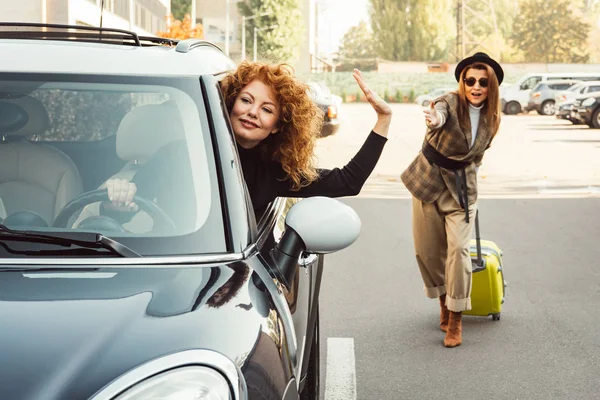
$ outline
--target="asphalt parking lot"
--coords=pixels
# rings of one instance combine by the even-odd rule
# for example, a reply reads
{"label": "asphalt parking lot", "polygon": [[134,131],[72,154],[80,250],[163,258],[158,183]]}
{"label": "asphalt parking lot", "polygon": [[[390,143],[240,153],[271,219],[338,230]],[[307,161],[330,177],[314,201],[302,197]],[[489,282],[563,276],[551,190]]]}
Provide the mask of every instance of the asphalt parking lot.
{"label": "asphalt parking lot", "polygon": [[[500,321],[478,317],[465,317],[463,345],[452,350],[442,345],[444,335],[438,328],[438,303],[424,296],[413,250],[409,195],[398,177],[419,150],[425,130],[420,107],[411,105],[394,105],[394,117],[388,143],[376,169],[358,197],[342,199],[356,210],[362,221],[361,236],[349,249],[327,256],[321,298],[322,392],[326,400],[471,399],[596,399],[600,390],[598,371],[600,367],[600,271],[597,267],[600,251],[597,241],[600,233],[600,131],[537,115],[503,116],[501,130],[484,159],[479,178],[482,237],[496,242],[504,252],[505,275],[508,285]],[[367,104],[344,104],[342,126],[335,136],[322,139],[317,147],[322,167],[342,166],[354,155],[371,129],[376,117]]]}

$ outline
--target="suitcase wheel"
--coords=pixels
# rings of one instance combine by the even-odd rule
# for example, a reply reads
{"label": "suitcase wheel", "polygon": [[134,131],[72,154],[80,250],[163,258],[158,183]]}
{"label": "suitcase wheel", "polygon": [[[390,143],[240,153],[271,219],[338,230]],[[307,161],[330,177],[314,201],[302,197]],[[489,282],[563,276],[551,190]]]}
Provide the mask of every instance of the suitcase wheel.
{"label": "suitcase wheel", "polygon": [[501,316],[501,314],[499,313],[495,314],[493,314],[492,317],[494,321],[499,321]]}

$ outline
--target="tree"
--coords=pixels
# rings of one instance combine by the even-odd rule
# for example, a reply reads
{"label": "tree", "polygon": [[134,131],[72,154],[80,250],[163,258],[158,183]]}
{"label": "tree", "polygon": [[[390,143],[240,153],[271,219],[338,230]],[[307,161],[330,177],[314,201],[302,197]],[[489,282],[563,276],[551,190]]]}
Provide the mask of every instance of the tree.
{"label": "tree", "polygon": [[378,55],[385,59],[399,61],[432,61],[446,59],[448,55],[448,45],[454,31],[453,5],[456,3],[452,0],[371,0],[371,21]]}
{"label": "tree", "polygon": [[366,23],[367,22],[361,21],[358,25],[350,28],[342,38],[339,50],[339,55],[340,59],[373,58],[376,57],[375,46],[374,47],[373,35]]}
{"label": "tree", "polygon": [[[246,0],[237,4],[241,15],[248,17],[268,13],[268,15],[257,17],[246,22],[246,44],[248,50],[253,48],[254,27],[258,28],[257,35],[257,50],[259,58],[267,61],[284,62],[292,62],[296,59],[301,42],[303,27],[303,21],[298,0]],[[253,52],[247,50],[250,59]]]}
{"label": "tree", "polygon": [[174,18],[180,20],[184,19],[186,14],[191,14],[191,9],[192,1],[196,0],[171,0],[171,12]]}
{"label": "tree", "polygon": [[377,69],[375,46],[372,33],[369,28],[366,22],[361,21],[358,25],[350,28],[342,38],[338,54],[339,65],[335,68],[340,71],[350,71],[354,68],[358,68],[364,71]]}
{"label": "tree", "polygon": [[192,19],[189,14],[184,15],[183,21],[175,19],[173,15],[171,14],[166,17],[167,21],[167,30],[158,32],[157,36],[166,38],[175,39],[198,38],[204,38],[203,29],[202,24],[197,24],[193,29],[191,26]]}
{"label": "tree", "polygon": [[[467,45],[466,48],[468,55],[478,51],[483,51],[489,53],[493,56],[498,57],[500,61],[518,61],[519,56],[518,51],[511,46],[507,39],[511,37],[515,18],[518,13],[518,4],[519,0],[494,0],[492,4],[494,8],[494,13],[490,14],[490,4],[486,1],[470,1],[466,4],[469,10],[467,14],[467,28],[470,33],[476,40],[481,42],[480,46]],[[455,17],[459,8],[455,7]]]}
{"label": "tree", "polygon": [[565,63],[586,63],[589,58],[587,43],[590,30],[590,24],[576,17],[571,0],[555,0],[550,2],[543,0],[526,0],[521,3],[519,13],[514,22],[513,33],[511,37],[515,48],[522,50],[526,62]]}

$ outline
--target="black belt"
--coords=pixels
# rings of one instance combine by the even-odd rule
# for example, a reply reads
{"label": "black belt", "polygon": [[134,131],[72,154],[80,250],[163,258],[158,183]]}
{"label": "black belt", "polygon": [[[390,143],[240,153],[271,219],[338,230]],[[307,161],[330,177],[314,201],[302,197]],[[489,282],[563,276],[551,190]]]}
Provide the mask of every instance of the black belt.
{"label": "black belt", "polygon": [[426,142],[421,151],[430,164],[435,165],[448,170],[451,170],[455,172],[455,181],[460,205],[465,211],[466,222],[469,223],[468,199],[467,184],[465,168],[471,164],[471,162],[453,160],[448,158],[443,155],[427,142]]}

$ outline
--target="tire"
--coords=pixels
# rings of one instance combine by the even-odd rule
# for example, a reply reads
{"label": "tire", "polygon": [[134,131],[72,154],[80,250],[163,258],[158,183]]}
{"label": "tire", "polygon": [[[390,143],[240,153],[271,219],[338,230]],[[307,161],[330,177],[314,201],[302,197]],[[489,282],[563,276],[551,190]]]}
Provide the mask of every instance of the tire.
{"label": "tire", "polygon": [[311,348],[307,373],[304,387],[300,395],[300,400],[320,400],[320,351],[319,328],[319,317],[317,313],[314,333]]}
{"label": "tire", "polygon": [[512,102],[507,103],[505,107],[505,113],[508,115],[514,115],[518,114],[522,111],[521,106],[518,102],[514,101],[510,101]]}
{"label": "tire", "polygon": [[600,107],[597,107],[592,114],[590,125],[591,128],[600,129]]}
{"label": "tire", "polygon": [[542,103],[542,104],[540,108],[542,116],[543,115],[554,115],[555,113],[555,102],[552,100],[547,100]]}
{"label": "tire", "polygon": [[422,106],[425,107],[429,106],[430,102],[429,100],[425,100],[422,102]]}
{"label": "tire", "polygon": [[499,321],[500,319],[501,314],[499,313],[497,314],[493,314],[492,317],[494,321]]}

